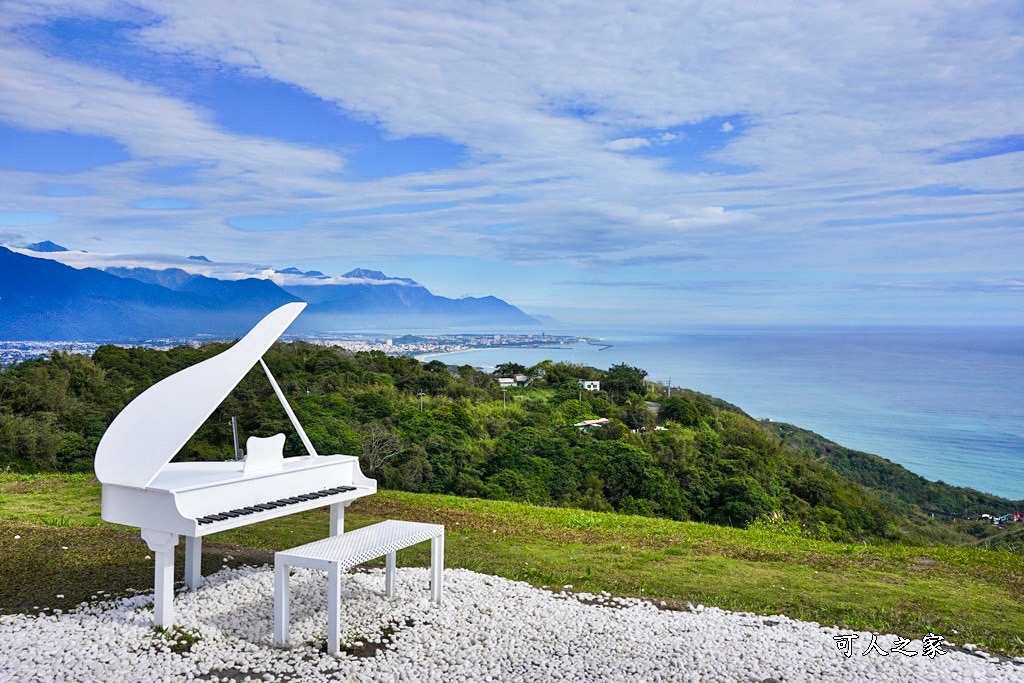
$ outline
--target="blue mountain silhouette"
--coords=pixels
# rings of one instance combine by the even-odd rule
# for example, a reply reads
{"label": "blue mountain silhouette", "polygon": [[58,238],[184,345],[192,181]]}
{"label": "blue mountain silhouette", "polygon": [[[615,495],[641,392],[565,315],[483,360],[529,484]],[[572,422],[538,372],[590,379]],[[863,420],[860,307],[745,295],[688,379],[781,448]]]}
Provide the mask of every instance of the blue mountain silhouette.
{"label": "blue mountain silhouette", "polygon": [[0,340],[101,340],[122,341],[203,335],[234,336],[245,333],[261,316],[288,301],[303,300],[311,304],[294,329],[307,332],[350,329],[473,326],[517,327],[538,324],[537,320],[497,297],[451,299],[435,295],[411,279],[389,277],[378,271],[356,269],[345,275],[347,279],[369,282],[327,283],[331,279],[316,271],[299,271],[303,276],[324,280],[325,284],[284,286],[263,279],[222,280],[195,274],[176,268],[160,270],[142,268],[76,269],[50,259],[32,257],[0,247]]}

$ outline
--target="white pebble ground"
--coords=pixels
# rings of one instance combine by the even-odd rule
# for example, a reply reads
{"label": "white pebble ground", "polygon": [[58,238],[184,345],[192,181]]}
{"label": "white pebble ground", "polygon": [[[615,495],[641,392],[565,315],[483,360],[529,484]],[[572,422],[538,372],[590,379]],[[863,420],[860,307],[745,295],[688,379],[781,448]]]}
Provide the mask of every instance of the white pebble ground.
{"label": "white pebble ground", "polygon": [[[200,589],[176,596],[177,624],[199,636],[189,652],[152,631],[151,597],[141,596],[81,606],[72,612],[48,616],[0,616],[0,680],[9,681],[332,681],[563,681],[705,681],[709,682],[890,681],[1024,681],[1024,664],[945,648],[948,654],[925,658],[920,640],[905,647],[918,655],[863,653],[871,634],[860,632],[849,658],[840,651],[833,636],[854,633],[777,616],[768,617],[697,607],[689,611],[666,611],[649,602],[545,591],[525,584],[459,569],[446,571],[444,604],[429,603],[426,569],[399,569],[397,598],[384,598],[382,571],[352,574],[344,578],[341,613],[342,639],[352,653],[333,658],[324,654],[326,574],[297,569],[292,577],[291,650],[272,647],[272,570],[248,568],[224,570],[206,580]],[[883,651],[890,648],[895,637],[881,634],[876,640]]]}

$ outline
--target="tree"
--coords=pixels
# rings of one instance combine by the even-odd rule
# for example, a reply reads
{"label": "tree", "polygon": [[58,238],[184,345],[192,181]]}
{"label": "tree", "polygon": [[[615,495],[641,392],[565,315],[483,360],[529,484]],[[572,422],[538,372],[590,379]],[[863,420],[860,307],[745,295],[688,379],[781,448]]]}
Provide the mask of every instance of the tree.
{"label": "tree", "polygon": [[709,404],[697,398],[689,396],[675,396],[662,401],[659,411],[659,417],[662,421],[670,420],[687,427],[698,427],[702,421],[713,417],[714,413]]}
{"label": "tree", "polygon": [[500,377],[510,377],[516,374],[522,374],[526,373],[526,367],[520,363],[510,362],[506,362],[497,365],[495,369],[494,374]]}
{"label": "tree", "polygon": [[760,484],[750,476],[742,475],[736,475],[725,480],[719,488],[718,495],[718,507],[715,518],[719,523],[732,526],[744,527],[760,517],[770,514],[777,510],[777,503],[764,490]]}
{"label": "tree", "polygon": [[621,404],[626,401],[630,394],[645,395],[645,379],[648,373],[644,370],[624,364],[612,365],[602,380],[602,388],[609,393],[614,402]]}
{"label": "tree", "polygon": [[631,430],[645,430],[654,425],[654,420],[653,415],[646,401],[641,397],[634,394],[629,398],[621,413],[621,418]]}
{"label": "tree", "polygon": [[370,423],[364,431],[361,446],[361,461],[367,468],[369,472],[377,472],[384,463],[405,451],[401,438],[388,428],[375,423]]}
{"label": "tree", "polygon": [[388,417],[393,413],[393,407],[391,401],[380,392],[363,392],[355,397],[354,402],[357,414],[362,420],[366,421]]}

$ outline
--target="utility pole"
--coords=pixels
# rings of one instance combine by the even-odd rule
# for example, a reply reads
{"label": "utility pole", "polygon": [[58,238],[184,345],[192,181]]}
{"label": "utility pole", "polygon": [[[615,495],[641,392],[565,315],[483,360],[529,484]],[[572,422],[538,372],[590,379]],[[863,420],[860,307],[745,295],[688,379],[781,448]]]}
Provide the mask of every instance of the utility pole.
{"label": "utility pole", "polygon": [[504,411],[507,405],[506,400],[507,387],[506,389],[506,387],[502,387],[501,392],[502,390],[503,400],[503,409]]}
{"label": "utility pole", "polygon": [[417,394],[419,398],[419,408],[422,413],[423,410],[423,398],[425,394],[426,393],[422,391]]}

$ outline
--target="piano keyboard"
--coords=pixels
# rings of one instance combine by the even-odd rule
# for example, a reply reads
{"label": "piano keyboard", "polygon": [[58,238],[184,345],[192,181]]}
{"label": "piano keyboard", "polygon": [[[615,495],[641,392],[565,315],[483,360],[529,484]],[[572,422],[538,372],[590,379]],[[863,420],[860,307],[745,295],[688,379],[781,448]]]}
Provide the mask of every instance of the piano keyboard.
{"label": "piano keyboard", "polygon": [[251,506],[243,507],[220,513],[207,515],[196,520],[200,525],[208,524],[266,511],[341,493],[356,490],[355,486],[339,486],[334,488],[324,489],[319,491],[271,501]]}

